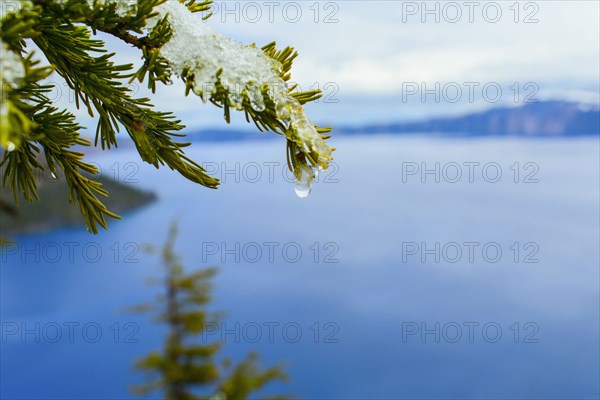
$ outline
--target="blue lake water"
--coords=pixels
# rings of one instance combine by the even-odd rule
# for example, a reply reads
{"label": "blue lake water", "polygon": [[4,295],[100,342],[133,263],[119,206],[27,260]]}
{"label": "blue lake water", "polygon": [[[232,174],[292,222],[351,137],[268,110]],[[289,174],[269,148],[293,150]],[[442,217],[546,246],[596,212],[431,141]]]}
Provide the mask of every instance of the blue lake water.
{"label": "blue lake water", "polygon": [[195,186],[170,171],[142,165],[132,150],[95,158],[106,172],[157,193],[160,200],[111,224],[109,231],[93,236],[76,229],[18,238],[19,246],[1,257],[1,397],[8,399],[133,399],[127,388],[143,378],[131,368],[135,359],[161,346],[164,330],[143,317],[122,312],[124,307],[151,300],[157,289],[144,283],[147,278],[161,276],[158,260],[140,251],[145,243],[161,245],[171,220],[179,219],[179,239],[176,246],[188,268],[217,266],[221,269],[214,283],[214,310],[226,310],[225,338],[215,334],[206,338],[224,341],[225,353],[237,360],[252,349],[260,352],[265,365],[284,361],[292,381],[271,386],[268,393],[293,393],[302,398],[428,398],[599,398],[600,175],[598,138],[542,140],[510,139],[461,139],[379,136],[336,139],[336,168],[322,173],[308,199],[298,199],[284,176],[285,145],[280,141],[193,145],[188,154],[226,180],[217,192]]}

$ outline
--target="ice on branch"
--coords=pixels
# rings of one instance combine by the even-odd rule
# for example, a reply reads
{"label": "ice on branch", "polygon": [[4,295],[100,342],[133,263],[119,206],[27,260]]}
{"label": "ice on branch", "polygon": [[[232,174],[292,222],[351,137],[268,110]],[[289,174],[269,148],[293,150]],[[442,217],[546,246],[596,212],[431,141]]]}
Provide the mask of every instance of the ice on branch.
{"label": "ice on branch", "polygon": [[19,54],[12,51],[2,42],[0,42],[0,91],[2,95],[0,98],[0,144],[10,152],[16,148],[15,143],[10,141],[9,126],[9,101],[7,92],[14,88],[18,87],[19,81],[25,77],[25,67],[22,59]]}
{"label": "ice on branch", "polygon": [[25,69],[21,57],[16,53],[10,50],[4,43],[0,43],[0,77],[3,83],[8,84],[12,87],[16,87],[18,84],[18,80],[23,78],[25,75]]}
{"label": "ice on branch", "polygon": [[266,55],[262,50],[253,46],[247,46],[217,33],[204,22],[198,18],[183,4],[176,0],[169,0],[154,9],[159,15],[147,22],[147,29],[152,30],[165,15],[173,33],[172,38],[162,46],[160,53],[169,63],[173,72],[180,77],[193,77],[193,91],[205,101],[217,92],[218,87],[224,88],[228,94],[228,101],[231,106],[241,110],[245,99],[249,102],[253,110],[259,113],[266,109],[265,100],[270,99],[274,105],[277,118],[286,128],[286,136],[295,144],[294,151],[301,152],[311,165],[313,170],[304,165],[299,165],[300,184],[309,187],[318,169],[327,169],[331,158],[332,150],[305,114],[301,104],[289,94],[287,84],[282,78],[282,67],[280,63]]}
{"label": "ice on branch", "polygon": [[[101,6],[110,4],[114,4],[116,6],[115,10],[117,14],[121,17],[125,17],[129,12],[134,12],[137,5],[137,0],[85,0],[88,4],[91,10],[93,9],[95,4]],[[59,3],[63,5],[68,5],[66,4],[72,0],[58,0]]]}
{"label": "ice on branch", "polygon": [[[210,101],[225,108],[226,119],[229,120],[229,108],[243,110],[254,119],[258,126],[275,131],[287,137],[288,162],[297,180],[296,191],[301,198],[307,196],[318,171],[327,169],[332,158],[332,148],[327,145],[321,133],[327,130],[318,130],[305,114],[302,104],[318,97],[318,93],[291,93],[286,81],[294,55],[292,49],[287,48],[277,53],[273,43],[261,49],[253,45],[248,46],[219,34],[211,28],[189,8],[191,2],[182,0],[167,0],[152,8],[153,17],[146,19],[144,29],[148,35],[137,46],[143,49],[146,63],[137,77],[142,82],[147,72],[159,65],[153,72],[160,82],[168,83],[172,73],[186,81],[187,88],[199,96],[205,102]],[[131,17],[142,3],[137,0],[76,0],[89,6],[90,12],[107,6],[114,7],[118,15]],[[66,8],[75,3],[75,0],[55,0]],[[151,82],[149,87],[155,88]]]}

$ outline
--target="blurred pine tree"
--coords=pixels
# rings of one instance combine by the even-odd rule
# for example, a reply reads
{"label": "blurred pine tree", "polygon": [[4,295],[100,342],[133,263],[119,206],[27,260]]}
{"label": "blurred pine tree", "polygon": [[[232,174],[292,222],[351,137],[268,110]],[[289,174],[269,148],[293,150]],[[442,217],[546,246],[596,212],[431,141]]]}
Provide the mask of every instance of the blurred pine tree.
{"label": "blurred pine tree", "polygon": [[[228,359],[219,364],[216,358],[221,347],[219,341],[208,343],[204,340],[199,340],[206,331],[207,326],[219,327],[218,316],[208,311],[206,307],[211,301],[211,278],[215,275],[216,269],[205,269],[190,273],[185,272],[180,260],[174,250],[174,243],[176,236],[176,226],[172,225],[166,244],[159,250],[166,275],[160,285],[165,289],[157,297],[156,302],[133,307],[136,312],[150,312],[155,316],[158,323],[165,324],[168,328],[168,334],[163,347],[160,351],[151,353],[137,362],[136,367],[147,374],[149,379],[146,384],[131,388],[136,394],[145,395],[155,391],[163,393],[166,400],[178,400],[208,399],[215,400],[243,400],[273,381],[286,380],[286,375],[280,366],[262,369],[258,363],[258,354],[252,353],[236,366]],[[287,399],[286,395],[268,399]]]}

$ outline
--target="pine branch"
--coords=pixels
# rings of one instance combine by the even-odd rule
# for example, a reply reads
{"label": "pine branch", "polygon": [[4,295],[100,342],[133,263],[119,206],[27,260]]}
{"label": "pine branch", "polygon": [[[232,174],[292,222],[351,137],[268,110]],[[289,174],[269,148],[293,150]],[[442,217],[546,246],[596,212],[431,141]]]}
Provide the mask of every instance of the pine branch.
{"label": "pine branch", "polygon": [[189,144],[172,141],[172,137],[182,136],[175,133],[184,127],[170,113],[154,111],[152,104],[146,98],[136,99],[130,97],[130,91],[121,81],[131,76],[127,74],[132,69],[132,65],[116,65],[111,60],[112,54],[105,54],[98,57],[91,57],[87,52],[104,52],[104,44],[101,40],[91,39],[89,30],[85,27],[62,23],[57,28],[47,15],[42,20],[40,25],[42,34],[33,40],[75,93],[77,106],[84,105],[92,117],[97,111],[99,118],[96,136],[96,144],[100,141],[102,148],[109,148],[117,143],[116,135],[122,125],[134,142],[142,159],[158,168],[165,164],[192,181],[214,189],[218,184],[218,180],[208,176],[201,166],[187,158],[181,149]]}
{"label": "pine branch", "polygon": [[[187,95],[191,92],[223,109],[225,118],[229,123],[232,109],[243,111],[248,122],[253,122],[260,131],[272,131],[286,137],[288,165],[300,183],[310,185],[317,168],[326,169],[331,159],[332,149],[324,142],[331,128],[320,128],[312,124],[305,115],[302,106],[321,97],[320,91],[298,92],[295,87],[288,87],[292,65],[297,53],[290,46],[278,51],[273,42],[258,50],[255,45],[243,46],[215,33],[208,36],[244,56],[250,55],[260,61],[258,68],[271,67],[273,81],[243,80],[232,74],[231,60],[224,59],[224,68],[207,71],[197,67],[207,62],[205,48],[197,48],[201,62],[191,58],[189,65],[176,67],[166,48],[175,40],[181,40],[181,27],[174,23],[173,12],[190,22],[183,25],[207,29],[200,21],[188,19],[195,13],[210,11],[211,1],[187,0],[139,0],[135,3],[119,0],[34,0],[23,3],[20,11],[8,13],[0,19],[0,61],[3,67],[1,80],[3,96],[0,100],[0,145],[7,149],[0,165],[5,167],[2,184],[11,188],[16,199],[20,194],[28,201],[37,201],[37,185],[34,172],[38,170],[60,168],[64,170],[70,189],[69,199],[81,209],[90,231],[97,232],[97,225],[106,227],[105,216],[118,217],[106,209],[98,197],[107,195],[100,185],[88,177],[95,170],[82,160],[83,154],[70,150],[73,145],[90,145],[79,136],[81,128],[70,113],[53,108],[44,94],[53,88],[41,83],[52,71],[57,72],[74,92],[77,108],[84,107],[90,115],[98,118],[95,143],[105,149],[118,146],[117,135],[123,128],[135,144],[141,159],[158,168],[165,164],[191,181],[215,189],[220,181],[209,176],[199,164],[186,156],[183,149],[190,144],[178,141],[184,127],[172,113],[155,110],[149,99],[134,97],[124,81],[147,81],[149,88],[155,93],[158,83],[169,84],[175,75],[184,81]],[[91,36],[99,32],[108,33],[141,50],[143,63],[136,71],[131,64],[119,65],[114,63],[103,42]],[[44,54],[51,67],[38,68],[32,53],[26,54],[27,39],[31,39]],[[199,85],[207,75],[213,88],[207,89]],[[47,165],[38,160],[42,149]],[[241,85],[241,90],[234,89],[233,84]],[[221,59],[220,53],[210,55]]]}

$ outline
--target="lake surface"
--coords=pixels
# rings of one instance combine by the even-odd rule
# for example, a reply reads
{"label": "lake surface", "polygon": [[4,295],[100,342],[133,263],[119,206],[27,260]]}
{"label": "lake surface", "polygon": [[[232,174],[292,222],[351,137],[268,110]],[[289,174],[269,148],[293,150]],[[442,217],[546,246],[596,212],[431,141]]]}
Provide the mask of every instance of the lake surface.
{"label": "lake surface", "polygon": [[147,278],[160,276],[159,260],[142,252],[144,244],[163,244],[170,221],[179,220],[179,238],[176,246],[188,269],[215,265],[221,269],[214,283],[214,310],[226,310],[224,339],[216,333],[205,338],[224,341],[225,353],[237,360],[251,350],[259,351],[265,364],[284,362],[291,377],[290,384],[269,386],[269,393],[295,393],[301,398],[380,398],[525,398],[552,399],[599,398],[599,261],[599,138],[536,140],[503,138],[451,139],[411,136],[378,136],[334,139],[336,167],[322,173],[307,200],[295,197],[292,183],[286,182],[284,142],[278,141],[219,144],[195,143],[188,153],[225,181],[217,192],[193,185],[170,171],[143,165],[131,150],[95,158],[105,173],[158,193],[159,201],[112,224],[109,231],[93,236],[75,229],[18,238],[19,245],[3,255],[0,273],[2,336],[0,397],[8,399],[133,399],[127,388],[143,378],[131,368],[135,359],[161,346],[164,330],[142,316],[126,314],[122,308],[151,300],[158,289],[144,284]]}

